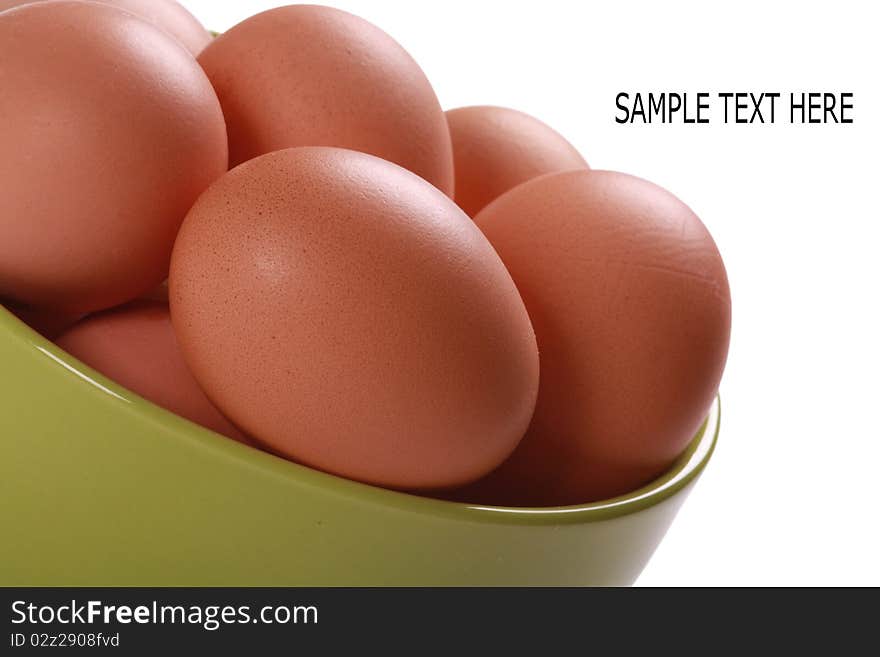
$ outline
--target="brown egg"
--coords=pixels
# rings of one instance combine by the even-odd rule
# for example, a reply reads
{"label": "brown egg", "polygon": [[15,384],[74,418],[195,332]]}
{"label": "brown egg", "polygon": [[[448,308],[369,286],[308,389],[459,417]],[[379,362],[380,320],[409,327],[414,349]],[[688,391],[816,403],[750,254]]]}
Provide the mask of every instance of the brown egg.
{"label": "brown egg", "polygon": [[247,162],[217,181],[198,201],[185,220],[175,246],[169,283],[173,322],[186,360],[211,399],[236,425],[274,451],[305,464],[354,479],[396,488],[425,489],[466,483],[486,474],[510,455],[529,423],[537,394],[538,362],[534,335],[521,298],[496,253],[474,223],[445,195],[412,173],[379,158],[352,151],[320,147],[283,150]]}
{"label": "brown egg", "polygon": [[474,220],[496,248],[520,290],[534,325],[541,357],[541,383],[535,416],[523,441],[511,458],[487,479],[455,496],[469,501],[526,506],[565,505],[611,497],[633,490],[661,474],[680,454],[700,427],[717,391],[727,355],[731,316],[730,296],[724,265],[714,242],[697,216],[672,194],[642,179],[608,171],[577,171],[547,175],[515,188],[487,207]]}
{"label": "brown egg", "polygon": [[452,140],[455,172],[455,199],[458,205],[473,217],[493,200],[510,189],[541,175],[573,169],[590,168],[576,149],[559,134],[541,121],[527,114],[507,108],[488,106],[474,106],[450,110],[446,114]]}
{"label": "brown egg", "polygon": [[197,62],[170,37],[137,17],[104,4],[63,1],[31,4],[0,14],[0,220],[0,296],[25,305],[83,313],[124,303],[165,280],[174,239],[184,215],[201,192],[227,168],[226,141],[222,110],[209,82]]}
{"label": "brown egg", "polygon": [[[212,36],[191,13],[174,0],[92,0],[90,1],[111,5],[128,11],[144,19],[172,36],[196,57],[211,40]],[[0,11],[35,2],[40,0],[0,0]]]}
{"label": "brown egg", "polygon": [[248,19],[214,40],[199,58],[219,95],[227,122],[232,166],[270,151],[297,146],[333,146],[370,153],[410,169],[451,196],[453,189],[453,169],[450,136],[442,110],[428,79],[406,51],[382,30],[355,16],[326,6],[296,5],[270,10]]}
{"label": "brown egg", "polygon": [[136,301],[119,308],[96,314],[82,321],[59,337],[57,343],[61,348],[104,375],[146,399],[193,422],[250,445],[250,440],[221,415],[204,394],[187,368],[180,353],[171,323],[167,305],[151,301]]}

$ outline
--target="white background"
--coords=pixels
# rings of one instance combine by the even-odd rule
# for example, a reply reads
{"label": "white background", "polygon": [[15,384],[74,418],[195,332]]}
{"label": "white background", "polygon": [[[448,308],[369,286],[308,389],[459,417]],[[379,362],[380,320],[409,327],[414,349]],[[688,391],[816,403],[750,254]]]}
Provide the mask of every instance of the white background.
{"label": "white background", "polygon": [[[422,65],[446,108],[475,104],[507,105],[541,117],[569,138],[593,166],[635,173],[667,187],[691,205],[715,236],[728,267],[734,301],[734,333],[722,394],[724,407],[720,443],[710,465],[638,583],[644,585],[880,585],[880,431],[877,419],[880,360],[880,276],[878,90],[880,52],[872,3],[724,3],[636,3],[539,1],[397,2],[376,0],[335,1],[335,5],[375,22],[402,43]],[[854,125],[732,125],[714,124],[632,126],[615,124],[615,95],[620,91],[780,91],[827,91],[855,92]],[[251,14],[280,2],[184,0],[184,4],[212,29],[222,31]]]}

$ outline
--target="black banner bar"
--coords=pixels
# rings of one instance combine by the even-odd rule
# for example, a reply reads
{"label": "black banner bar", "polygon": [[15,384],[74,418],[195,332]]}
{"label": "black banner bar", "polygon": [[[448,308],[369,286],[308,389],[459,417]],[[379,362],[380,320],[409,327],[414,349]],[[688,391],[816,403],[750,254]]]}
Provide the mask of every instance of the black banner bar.
{"label": "black banner bar", "polygon": [[[540,655],[605,653],[613,645],[612,654],[627,654],[640,648],[669,650],[695,648],[704,655],[735,646],[761,654],[775,645],[787,649],[803,641],[814,650],[824,646],[835,654],[848,654],[847,647],[876,647],[876,639],[868,633],[874,624],[878,598],[875,591],[800,590],[696,589],[342,589],[194,589],[0,588],[5,631],[0,640],[0,654],[12,655],[56,648],[79,653],[138,654],[203,654],[215,650],[245,654],[350,654],[353,650],[391,654],[432,654],[441,649],[454,654],[476,654],[473,641],[492,646],[492,656],[505,646]],[[703,643],[708,635],[714,645]]]}

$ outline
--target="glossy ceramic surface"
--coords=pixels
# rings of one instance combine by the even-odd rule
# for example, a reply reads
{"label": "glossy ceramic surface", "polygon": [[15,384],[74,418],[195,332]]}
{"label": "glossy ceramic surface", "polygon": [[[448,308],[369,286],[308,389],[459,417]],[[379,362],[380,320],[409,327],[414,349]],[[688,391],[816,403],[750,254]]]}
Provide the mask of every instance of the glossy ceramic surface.
{"label": "glossy ceramic surface", "polygon": [[224,438],[150,404],[94,372],[39,336],[0,307],[0,527],[0,585],[285,586],[442,585],[628,585],[638,577],[713,452],[721,413],[716,401],[703,428],[674,467],[657,481],[624,497],[580,506],[538,509],[485,507],[432,500],[363,485],[305,468]]}

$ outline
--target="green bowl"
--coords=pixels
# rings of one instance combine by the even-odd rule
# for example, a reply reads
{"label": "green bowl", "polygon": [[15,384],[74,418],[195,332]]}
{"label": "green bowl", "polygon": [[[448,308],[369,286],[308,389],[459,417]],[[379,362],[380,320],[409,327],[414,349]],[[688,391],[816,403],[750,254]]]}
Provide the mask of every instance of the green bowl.
{"label": "green bowl", "polygon": [[712,453],[719,429],[719,406],[716,402],[701,430],[671,470],[648,486],[621,498],[577,506],[539,509],[479,506],[428,499],[360,484],[300,466],[217,435],[149,403],[87,367],[41,337],[0,306],[0,527],[0,585],[177,586],[262,586],[629,585],[638,577]]}

